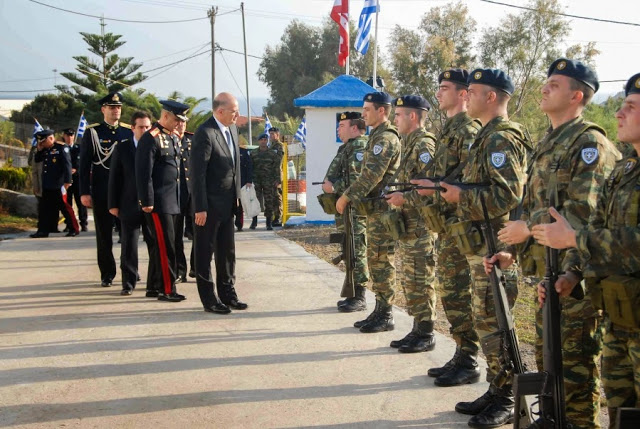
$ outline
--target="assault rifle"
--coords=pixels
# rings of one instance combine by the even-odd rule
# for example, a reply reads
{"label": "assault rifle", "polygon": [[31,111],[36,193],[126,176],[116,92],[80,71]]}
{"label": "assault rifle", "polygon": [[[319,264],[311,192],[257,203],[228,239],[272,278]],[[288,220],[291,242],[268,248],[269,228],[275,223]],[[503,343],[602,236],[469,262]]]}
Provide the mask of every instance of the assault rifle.
{"label": "assault rifle", "polygon": [[[413,190],[434,190],[442,192],[446,192],[445,188],[441,186],[423,186],[407,182],[390,182],[386,187],[387,190],[382,192],[381,195],[374,197],[369,197],[364,199],[365,201],[385,199],[387,195],[389,195],[395,192],[409,192]],[[450,185],[459,187],[464,190],[487,187],[489,187],[490,183],[471,183],[451,182]],[[400,189],[387,189],[390,187],[403,187]],[[431,177],[426,179],[431,180]]]}
{"label": "assault rifle", "polygon": [[[521,358],[516,332],[505,289],[505,280],[498,266],[494,265],[489,277],[498,327],[498,331],[483,338],[482,342],[485,349],[498,351],[501,367],[501,372],[495,376],[494,383],[499,387],[504,386],[510,374],[523,374],[526,370]],[[480,199],[484,217],[484,221],[481,225],[482,232],[488,249],[488,257],[492,257],[498,252],[494,233],[483,194],[481,192]],[[514,411],[515,417],[518,424],[514,424],[514,428],[518,429],[530,427],[531,423],[530,411],[525,401],[517,402]]]}
{"label": "assault rifle", "polygon": [[[516,374],[514,382],[514,391],[516,408],[526,395],[538,395],[538,419],[528,428],[553,429],[567,429],[562,357],[561,324],[560,326],[561,308],[559,296],[555,289],[555,285],[558,279],[558,250],[545,246],[545,259],[546,269],[543,284],[546,292],[546,296],[542,311],[543,323],[543,372]],[[555,196],[551,192],[550,207],[556,207]],[[520,415],[515,415],[514,427],[518,427]],[[551,222],[555,221],[552,217]]]}
{"label": "assault rifle", "polygon": [[[333,265],[337,265],[344,260],[346,273],[340,297],[351,298],[355,296],[355,282],[354,278],[355,262],[355,239],[353,225],[353,212],[351,202],[348,202],[342,215],[344,232],[340,233],[334,233],[330,234],[330,243],[335,244],[341,244],[341,254],[332,259]],[[348,167],[345,167],[344,175],[346,188],[350,186],[349,174]],[[325,182],[314,182],[312,184],[322,184]]]}

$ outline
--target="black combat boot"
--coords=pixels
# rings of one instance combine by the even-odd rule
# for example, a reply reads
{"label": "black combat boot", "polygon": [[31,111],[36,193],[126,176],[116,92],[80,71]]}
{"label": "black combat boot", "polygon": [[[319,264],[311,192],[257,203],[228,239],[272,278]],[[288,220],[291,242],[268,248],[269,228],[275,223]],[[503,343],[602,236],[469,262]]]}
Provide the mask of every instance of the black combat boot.
{"label": "black combat boot", "polygon": [[438,377],[444,374],[450,370],[454,367],[456,363],[461,351],[460,347],[456,347],[455,355],[442,367],[430,368],[426,374],[430,377]]}
{"label": "black combat boot", "polygon": [[348,312],[365,311],[367,308],[366,302],[365,295],[366,288],[362,286],[355,286],[355,296],[351,298],[347,298],[343,304],[338,306],[338,310],[342,312]]}
{"label": "black combat boot", "polygon": [[279,218],[275,218],[272,223],[272,226],[275,227],[282,227],[282,224]]}
{"label": "black combat boot", "polygon": [[250,224],[250,229],[254,230],[255,229],[256,229],[258,221],[258,217],[256,216],[255,215],[252,219],[251,226]]}
{"label": "black combat boot", "polygon": [[436,386],[445,387],[477,383],[480,377],[480,369],[479,369],[476,356],[460,351],[456,363],[450,370],[439,376],[435,379],[434,383]]}
{"label": "black combat boot", "polygon": [[434,321],[421,321],[417,324],[417,328],[415,331],[415,336],[404,344],[399,347],[398,351],[404,353],[414,353],[434,350],[436,344],[435,341],[435,336],[433,332]]}
{"label": "black combat boot", "polygon": [[266,219],[266,229],[269,230],[273,230],[272,225],[272,221],[268,216]]}
{"label": "black combat boot", "polygon": [[416,334],[417,326],[418,322],[414,317],[413,325],[412,329],[406,336],[399,340],[392,340],[390,343],[390,347],[393,348],[399,348],[403,345],[412,340]]}
{"label": "black combat boot", "polygon": [[362,320],[357,321],[352,325],[356,328],[360,328],[365,325],[377,318],[379,313],[381,304],[379,300],[376,300],[376,304],[374,310],[366,318]]}
{"label": "black combat boot", "polygon": [[513,422],[514,418],[514,405],[515,403],[512,388],[510,385],[496,390],[496,392],[491,403],[481,412],[470,419],[468,425],[473,428],[484,429],[496,428]]}
{"label": "black combat boot", "polygon": [[481,396],[475,400],[471,402],[458,402],[455,406],[455,411],[463,414],[472,415],[476,415],[480,413],[492,403],[494,398],[496,394],[496,387],[492,384],[490,384],[488,391]]}
{"label": "black combat boot", "polygon": [[394,325],[395,325],[392,312],[392,305],[387,303],[380,302],[379,311],[377,317],[372,320],[360,328],[360,332],[365,333],[375,333],[394,330]]}

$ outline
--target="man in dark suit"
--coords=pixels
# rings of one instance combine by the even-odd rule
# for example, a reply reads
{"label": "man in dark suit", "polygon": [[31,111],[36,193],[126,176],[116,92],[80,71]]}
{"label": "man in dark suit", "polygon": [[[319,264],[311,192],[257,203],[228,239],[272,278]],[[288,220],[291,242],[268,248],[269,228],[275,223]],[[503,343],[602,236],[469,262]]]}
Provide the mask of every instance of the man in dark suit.
{"label": "man in dark suit", "polygon": [[[180,213],[176,216],[175,235],[177,266],[177,282],[182,283],[187,281],[188,266],[184,252],[184,236],[193,238],[193,228],[190,203],[190,187],[188,174],[189,172],[189,162],[193,133],[186,131],[186,122],[179,122],[175,132],[180,142]],[[190,258],[191,272],[194,266],[193,247],[192,248]]]}
{"label": "man in dark suit", "polygon": [[75,199],[75,204],[77,208],[79,223],[82,231],[87,231],[87,209],[81,202],[78,171],[80,156],[80,145],[75,142],[76,131],[72,128],[68,128],[62,131],[64,132],[62,136],[65,143],[69,146],[72,165],[72,184],[67,191],[67,202],[72,208]]}
{"label": "man in dark suit", "polygon": [[[241,184],[241,188],[246,185],[249,187],[253,186],[253,164],[250,152],[246,147],[239,147],[240,152]],[[243,209],[242,205],[239,201],[235,216],[235,225],[238,232],[243,230],[244,215],[243,217]]]}
{"label": "man in dark suit", "polygon": [[[239,300],[234,287],[235,281],[235,267],[234,216],[240,191],[240,156],[238,146],[238,135],[235,123],[239,113],[237,100],[230,93],[220,93],[214,99],[212,108],[213,116],[199,127],[194,136],[190,160],[191,168],[192,199],[195,213],[194,218],[195,228],[194,235],[196,279],[199,293],[205,311],[214,313],[227,314],[233,309],[244,310],[249,306]],[[214,291],[214,284],[211,271],[211,259],[215,255],[216,278],[218,297]]]}
{"label": "man in dark suit", "polygon": [[[112,157],[108,190],[108,202],[109,212],[121,220],[121,258],[122,286],[121,295],[131,295],[136,286],[138,278],[138,244],[140,228],[142,226],[145,239],[149,248],[150,244],[142,210],[138,202],[135,173],[135,156],[139,140],[145,132],[151,128],[150,114],[139,111],[133,114],[131,120],[133,139],[122,142],[116,146]],[[152,286],[151,294],[157,298],[158,293],[156,288]],[[148,275],[148,280],[153,277]]]}

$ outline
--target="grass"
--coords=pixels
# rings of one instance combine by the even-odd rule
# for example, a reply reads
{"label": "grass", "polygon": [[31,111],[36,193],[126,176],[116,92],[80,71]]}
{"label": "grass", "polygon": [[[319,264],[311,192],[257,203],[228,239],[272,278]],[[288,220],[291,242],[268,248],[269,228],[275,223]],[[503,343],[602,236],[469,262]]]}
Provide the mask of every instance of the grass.
{"label": "grass", "polygon": [[9,214],[6,208],[0,207],[0,234],[5,234],[16,233],[35,229],[37,226],[37,219],[27,217],[27,218],[16,216]]}

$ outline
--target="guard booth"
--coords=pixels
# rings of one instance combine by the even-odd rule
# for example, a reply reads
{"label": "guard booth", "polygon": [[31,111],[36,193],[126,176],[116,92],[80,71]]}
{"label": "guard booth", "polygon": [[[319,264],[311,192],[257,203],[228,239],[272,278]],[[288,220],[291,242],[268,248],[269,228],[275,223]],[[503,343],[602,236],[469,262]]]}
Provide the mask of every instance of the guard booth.
{"label": "guard booth", "polygon": [[306,109],[307,134],[306,153],[306,179],[307,183],[306,202],[306,222],[315,223],[329,223],[334,221],[334,216],[325,214],[317,200],[317,196],[322,193],[321,185],[312,186],[311,182],[321,182],[324,177],[330,163],[336,154],[341,142],[337,134],[337,127],[336,114],[346,111],[361,111],[364,95],[375,91],[375,89],[354,76],[342,75],[305,96],[294,99],[294,106]]}

